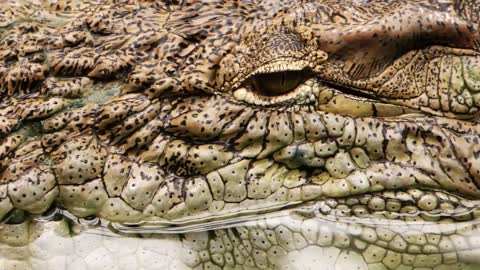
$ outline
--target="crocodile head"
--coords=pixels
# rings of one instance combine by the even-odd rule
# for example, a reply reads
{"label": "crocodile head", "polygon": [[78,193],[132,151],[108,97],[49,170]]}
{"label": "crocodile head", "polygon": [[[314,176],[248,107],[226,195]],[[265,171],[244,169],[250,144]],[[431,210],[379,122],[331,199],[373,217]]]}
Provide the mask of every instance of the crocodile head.
{"label": "crocodile head", "polygon": [[[470,262],[478,250],[476,219],[480,192],[480,126],[477,121],[480,107],[480,62],[479,3],[470,1],[179,1],[132,3],[78,3],[74,5],[35,3],[5,5],[0,48],[1,99],[0,104],[0,217],[12,224],[19,212],[37,215],[57,209],[79,218],[97,217],[122,229],[183,232],[192,229],[218,229],[201,236],[212,242],[225,237],[250,243],[258,253],[233,258],[233,266],[249,259],[257,267],[280,267],[280,259],[269,253],[282,254],[309,247],[328,246],[344,252],[364,266],[463,267],[457,261]],[[298,214],[301,225],[277,223],[239,228],[244,220],[263,220],[268,214],[285,212]],[[248,237],[255,231],[258,239],[264,236],[263,246]],[[317,220],[331,220],[326,226]],[[213,253],[213,245],[204,248]]]}

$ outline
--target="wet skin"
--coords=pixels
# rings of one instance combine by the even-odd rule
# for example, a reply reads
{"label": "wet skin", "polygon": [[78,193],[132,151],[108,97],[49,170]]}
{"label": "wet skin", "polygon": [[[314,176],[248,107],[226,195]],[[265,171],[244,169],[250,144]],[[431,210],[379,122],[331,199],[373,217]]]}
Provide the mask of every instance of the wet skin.
{"label": "wet skin", "polygon": [[0,217],[3,221],[1,243],[12,246],[26,245],[42,235],[36,228],[39,216],[66,216],[70,220],[97,220],[114,227],[117,233],[170,232],[189,250],[183,262],[193,268],[273,269],[295,267],[299,262],[285,260],[309,255],[321,262],[334,258],[331,268],[346,269],[343,263],[363,269],[458,269],[478,263],[479,243],[477,221],[480,192],[480,126],[478,122],[480,103],[480,3],[476,1],[417,1],[182,1],[133,3],[128,1],[18,2],[0,5]]}

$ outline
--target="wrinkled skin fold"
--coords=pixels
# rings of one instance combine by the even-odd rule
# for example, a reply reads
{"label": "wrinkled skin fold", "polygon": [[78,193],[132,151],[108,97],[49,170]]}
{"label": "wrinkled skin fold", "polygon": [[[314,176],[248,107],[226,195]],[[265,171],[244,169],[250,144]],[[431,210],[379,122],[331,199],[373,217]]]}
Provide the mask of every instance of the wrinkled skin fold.
{"label": "wrinkled skin fold", "polygon": [[[68,266],[84,269],[104,267],[95,258],[112,258],[111,263],[141,269],[305,269],[323,264],[334,269],[466,269],[479,266],[480,234],[478,227],[480,188],[480,22],[478,1],[120,1],[31,1],[5,2],[0,8],[0,239],[4,268],[50,269],[62,257]],[[114,251],[111,240],[99,240],[99,249],[85,253],[74,242],[97,234],[140,246],[172,246],[171,265],[145,260],[159,255],[157,251]],[[57,250],[54,243],[71,249],[75,256]],[[116,263],[116,257],[138,258],[134,261]],[[52,257],[39,264],[35,256]],[[55,255],[37,255],[38,250],[45,250]]]}

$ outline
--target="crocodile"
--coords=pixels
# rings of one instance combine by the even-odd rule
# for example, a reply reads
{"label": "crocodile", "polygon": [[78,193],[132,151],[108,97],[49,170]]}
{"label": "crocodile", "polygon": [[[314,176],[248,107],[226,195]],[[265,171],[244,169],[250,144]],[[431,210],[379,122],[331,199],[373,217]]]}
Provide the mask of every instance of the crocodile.
{"label": "crocodile", "polygon": [[[3,269],[87,269],[172,269],[176,268],[211,269],[461,269],[480,266],[480,142],[480,2],[476,0],[146,0],[23,0],[2,2],[0,9],[0,263]],[[157,254],[169,251],[168,242],[182,249],[172,264]],[[148,250],[117,253],[113,251],[149,245]],[[109,238],[109,244],[97,249],[95,237]],[[63,260],[33,259],[64,254]],[[90,248],[75,241],[83,238]]]}

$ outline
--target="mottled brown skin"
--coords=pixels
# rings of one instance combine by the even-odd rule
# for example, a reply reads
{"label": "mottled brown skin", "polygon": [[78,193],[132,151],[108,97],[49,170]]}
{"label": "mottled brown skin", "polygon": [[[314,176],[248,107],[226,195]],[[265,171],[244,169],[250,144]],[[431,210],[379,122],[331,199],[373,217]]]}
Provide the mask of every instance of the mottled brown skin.
{"label": "mottled brown skin", "polygon": [[[335,239],[324,242],[303,232],[289,238],[280,228],[295,231],[286,224],[215,230],[206,241],[224,241],[221,235],[240,245],[254,245],[247,252],[221,251],[222,263],[212,258],[188,262],[193,267],[209,264],[224,267],[278,268],[281,264],[271,253],[271,246],[256,245],[248,235],[257,229],[281,253],[316,245],[355,251],[368,267],[452,269],[473,261],[470,252],[478,249],[476,220],[480,186],[479,110],[480,106],[480,22],[478,1],[184,1],[11,1],[0,6],[0,218],[9,223],[20,210],[32,216],[59,207],[80,218],[93,217],[120,224],[139,224],[156,228],[173,224],[181,226],[234,218],[229,213],[245,216],[317,202],[318,215],[332,218],[353,217],[360,228],[360,234],[318,233]],[[432,221],[437,232],[416,230],[411,241],[403,232],[387,227],[388,236],[382,237],[377,225],[362,223],[372,217],[407,224],[417,221]],[[453,223],[454,231],[443,231],[442,223]],[[301,236],[305,244],[288,247]],[[275,241],[264,235],[273,231]],[[372,229],[375,239],[366,236]],[[226,264],[227,252],[233,261]]]}

